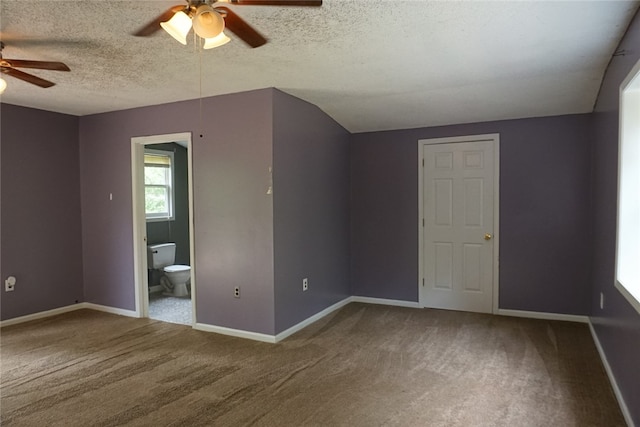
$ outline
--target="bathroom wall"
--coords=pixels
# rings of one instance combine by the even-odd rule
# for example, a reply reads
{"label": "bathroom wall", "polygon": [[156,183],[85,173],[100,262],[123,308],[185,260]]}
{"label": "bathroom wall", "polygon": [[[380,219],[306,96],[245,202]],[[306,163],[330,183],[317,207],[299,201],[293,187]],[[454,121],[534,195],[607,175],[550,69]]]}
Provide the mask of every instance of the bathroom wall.
{"label": "bathroom wall", "polygon": [[[187,101],[89,116],[80,117],[80,157],[85,300],[90,302],[134,311],[131,179],[131,137],[192,131],[195,235],[196,260],[192,260],[197,291],[197,322],[269,334],[274,332],[273,291],[273,234],[272,197],[265,194],[272,157],[272,88],[230,95]],[[241,299],[233,298],[234,286],[241,286]]]}
{"label": "bathroom wall", "polygon": [[500,133],[500,308],[583,315],[590,313],[590,244],[590,115],[584,114],[381,132],[353,134],[351,152],[351,287],[354,295],[411,301],[418,301],[418,139],[492,133]]}
{"label": "bathroom wall", "polygon": [[[592,256],[593,276],[593,291],[591,296],[592,312],[591,321],[607,358],[635,425],[640,425],[640,315],[614,286],[617,207],[619,87],[631,69],[640,58],[640,15],[637,14],[617,50],[622,54],[613,57],[605,74],[595,108],[593,133],[594,139],[592,156],[593,168],[592,182],[593,188],[593,233],[594,239]],[[604,296],[604,308],[600,309],[600,293]]]}
{"label": "bathroom wall", "polygon": [[[276,90],[274,94],[273,165],[275,309],[276,334],[281,332],[341,300],[349,296],[349,133],[316,106]],[[302,292],[302,278],[309,278],[309,290]]]}
{"label": "bathroom wall", "polygon": [[146,147],[150,149],[173,152],[174,154],[174,184],[175,198],[174,202],[175,214],[174,220],[149,221],[146,223],[147,235],[147,243],[150,245],[154,244],[172,242],[176,243],[176,264],[190,265],[189,230],[189,210],[188,187],[188,168],[187,149],[176,143],[169,143],[167,144],[153,144]]}
{"label": "bathroom wall", "polygon": [[[73,304],[83,299],[82,276],[81,223],[79,187],[78,117],[17,106],[3,103],[0,107],[1,123],[0,134],[1,170],[0,268],[2,280],[0,319],[4,320]],[[11,275],[17,278],[15,292],[4,292],[4,279]]]}

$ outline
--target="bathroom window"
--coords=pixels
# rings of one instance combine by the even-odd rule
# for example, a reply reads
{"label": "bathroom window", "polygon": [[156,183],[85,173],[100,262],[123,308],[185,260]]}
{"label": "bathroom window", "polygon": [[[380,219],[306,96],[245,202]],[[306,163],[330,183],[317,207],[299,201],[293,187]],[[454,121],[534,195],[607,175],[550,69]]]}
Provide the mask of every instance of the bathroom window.
{"label": "bathroom window", "polygon": [[640,247],[640,106],[640,61],[638,61],[620,87],[619,164],[617,235],[616,270],[615,285],[640,314]]}
{"label": "bathroom window", "polygon": [[173,152],[168,152],[157,150],[145,150],[144,161],[145,203],[146,220],[149,221],[173,220],[175,215],[174,208],[174,187],[173,183],[174,171],[174,161]]}

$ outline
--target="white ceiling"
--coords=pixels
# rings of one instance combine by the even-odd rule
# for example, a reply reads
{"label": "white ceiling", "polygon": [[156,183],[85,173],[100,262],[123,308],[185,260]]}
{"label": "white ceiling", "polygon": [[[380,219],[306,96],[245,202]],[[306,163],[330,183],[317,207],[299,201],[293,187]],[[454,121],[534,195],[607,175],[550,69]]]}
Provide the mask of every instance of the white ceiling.
{"label": "white ceiling", "polygon": [[72,69],[71,73],[36,70],[32,73],[58,84],[46,90],[6,76],[8,87],[2,98],[3,102],[76,115],[84,115],[273,86],[318,106],[351,132],[408,128],[505,119],[590,112],[610,57],[639,6],[639,1],[509,1],[325,0],[322,8],[229,6],[270,40],[266,45],[252,50],[230,32],[231,42],[215,50],[197,51],[192,38],[184,47],[163,31],[145,39],[129,35],[166,9],[184,1],[56,0],[0,0],[0,37],[5,43],[4,58],[63,61]]}

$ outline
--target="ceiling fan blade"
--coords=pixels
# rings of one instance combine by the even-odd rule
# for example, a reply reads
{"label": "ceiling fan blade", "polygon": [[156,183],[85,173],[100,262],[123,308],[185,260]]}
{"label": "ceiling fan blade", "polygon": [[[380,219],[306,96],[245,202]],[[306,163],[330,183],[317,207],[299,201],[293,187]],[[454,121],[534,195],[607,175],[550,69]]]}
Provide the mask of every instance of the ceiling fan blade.
{"label": "ceiling fan blade", "polygon": [[185,7],[181,5],[176,5],[167,10],[133,34],[134,36],[143,37],[149,36],[161,29],[160,23],[167,21],[172,18],[174,14],[185,9]]}
{"label": "ceiling fan blade", "polygon": [[244,5],[267,6],[312,6],[317,7],[322,6],[322,0],[219,0],[224,2],[225,1],[231,4],[236,5]]}
{"label": "ceiling fan blade", "polygon": [[55,85],[55,83],[46,80],[24,72],[11,68],[2,68],[2,73],[6,74],[24,81],[38,86],[43,88],[47,88]]}
{"label": "ceiling fan blade", "polygon": [[216,10],[222,10],[224,15],[225,23],[225,27],[235,34],[250,46],[254,48],[264,45],[268,41],[266,39],[245,21],[227,7],[216,7]]}
{"label": "ceiling fan blade", "polygon": [[11,67],[39,69],[61,71],[70,71],[69,67],[65,64],[61,62],[39,61],[25,60],[7,59],[3,59],[3,61],[7,62]]}

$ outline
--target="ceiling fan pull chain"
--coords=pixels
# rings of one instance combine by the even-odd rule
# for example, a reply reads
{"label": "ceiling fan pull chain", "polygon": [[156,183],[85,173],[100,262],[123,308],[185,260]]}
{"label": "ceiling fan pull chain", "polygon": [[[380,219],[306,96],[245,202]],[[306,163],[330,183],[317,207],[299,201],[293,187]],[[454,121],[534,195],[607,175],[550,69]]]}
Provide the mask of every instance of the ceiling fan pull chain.
{"label": "ceiling fan pull chain", "polygon": [[199,50],[199,125],[198,123],[200,137],[202,138],[203,131],[203,127],[202,122],[203,124],[202,116],[203,116],[202,112],[203,108],[202,89],[202,77],[203,73],[202,69],[203,65],[202,62],[203,50],[201,47]]}

